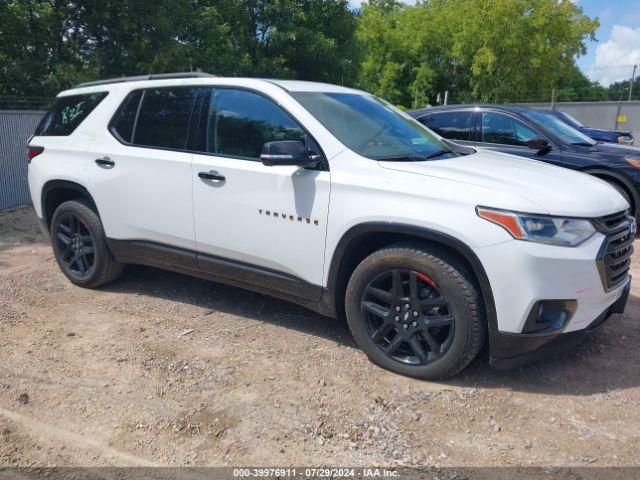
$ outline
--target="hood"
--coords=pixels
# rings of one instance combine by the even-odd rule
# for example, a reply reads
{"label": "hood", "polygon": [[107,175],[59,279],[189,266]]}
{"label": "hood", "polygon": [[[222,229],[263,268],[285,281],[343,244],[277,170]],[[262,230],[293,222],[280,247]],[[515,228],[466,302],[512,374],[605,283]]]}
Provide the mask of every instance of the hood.
{"label": "hood", "polygon": [[640,157],[640,148],[634,146],[615,143],[605,143],[601,144],[597,144],[591,147],[587,147],[589,151],[593,151],[595,153],[607,155],[614,155],[627,156]]}
{"label": "hood", "polygon": [[[636,160],[640,160],[640,148],[628,145],[613,143],[598,143],[592,146],[572,145],[564,151],[571,156],[579,155],[594,162],[625,167],[629,165],[625,160],[624,157],[631,157]],[[562,154],[562,150],[558,153]]]}
{"label": "hood", "polygon": [[610,130],[604,129],[600,129],[588,127],[581,127],[581,131],[586,134],[598,134],[616,137],[620,135],[632,135],[632,131]]}
{"label": "hood", "polygon": [[[443,179],[479,187],[490,191],[526,199],[532,206],[530,213],[583,217],[596,217],[618,212],[628,208],[628,204],[620,194],[606,182],[589,175],[537,161],[493,151],[479,151],[474,154],[434,161],[414,162],[378,162],[383,168]],[[506,209],[513,209],[514,205],[488,204],[484,206]],[[500,198],[504,199],[506,195],[495,195],[496,199]]]}
{"label": "hood", "polygon": [[619,143],[599,143],[592,146],[571,145],[570,153],[578,153],[597,162],[603,162],[612,165],[625,166],[629,165],[623,157],[630,157],[636,160],[640,160],[640,148],[630,145],[626,145]]}

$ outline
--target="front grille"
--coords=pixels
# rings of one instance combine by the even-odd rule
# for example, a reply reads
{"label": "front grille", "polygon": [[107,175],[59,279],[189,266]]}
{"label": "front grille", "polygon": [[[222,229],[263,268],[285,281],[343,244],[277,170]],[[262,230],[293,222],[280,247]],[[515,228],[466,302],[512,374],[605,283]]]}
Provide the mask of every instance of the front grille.
{"label": "front grille", "polygon": [[608,234],[619,230],[625,226],[627,226],[630,219],[627,211],[624,211],[608,215],[594,219],[599,228],[599,230],[606,234]]}
{"label": "front grille", "polygon": [[600,275],[605,291],[610,291],[626,281],[631,262],[631,256],[633,252],[633,242],[635,234],[635,220],[625,212],[620,212],[615,214],[602,217],[595,219],[598,230],[607,235],[600,250],[596,261]]}

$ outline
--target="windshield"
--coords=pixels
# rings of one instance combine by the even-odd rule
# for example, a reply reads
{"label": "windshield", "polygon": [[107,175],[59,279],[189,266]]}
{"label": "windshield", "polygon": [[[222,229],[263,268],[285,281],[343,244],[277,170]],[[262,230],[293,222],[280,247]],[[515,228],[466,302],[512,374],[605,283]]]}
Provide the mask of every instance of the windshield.
{"label": "windshield", "polygon": [[596,142],[572,127],[553,116],[553,115],[533,110],[530,110],[523,113],[524,116],[556,136],[565,143],[576,145],[583,145],[588,146],[595,145]]}
{"label": "windshield", "polygon": [[575,128],[583,127],[584,126],[580,122],[570,115],[564,112],[557,111],[557,113],[566,123]]}
{"label": "windshield", "polygon": [[370,159],[379,160],[413,161],[434,158],[443,158],[453,155],[449,147],[417,122],[407,117],[385,102],[371,95],[352,93],[292,92],[291,95],[299,102],[342,143],[357,153]]}

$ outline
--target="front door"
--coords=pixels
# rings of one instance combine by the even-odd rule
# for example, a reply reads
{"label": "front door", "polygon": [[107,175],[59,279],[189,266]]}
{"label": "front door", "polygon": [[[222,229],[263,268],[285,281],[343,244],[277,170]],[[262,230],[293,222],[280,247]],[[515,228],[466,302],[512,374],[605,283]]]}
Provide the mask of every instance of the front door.
{"label": "front door", "polygon": [[479,134],[479,138],[477,146],[485,149],[497,151],[544,161],[543,156],[538,155],[538,151],[529,147],[527,143],[531,140],[545,138],[545,136],[540,133],[513,116],[501,112],[491,111],[483,111],[478,114]]}
{"label": "front door", "polygon": [[258,158],[262,147],[266,141],[283,140],[302,140],[310,150],[318,150],[312,139],[284,109],[262,94],[247,90],[223,87],[213,90],[201,119],[205,125],[203,147],[206,153],[194,154],[192,175],[193,185],[195,230],[200,268],[207,273],[233,278],[241,283],[263,283],[262,287],[313,300],[320,300],[330,188],[330,172],[322,168],[308,169],[291,166],[264,166]]}

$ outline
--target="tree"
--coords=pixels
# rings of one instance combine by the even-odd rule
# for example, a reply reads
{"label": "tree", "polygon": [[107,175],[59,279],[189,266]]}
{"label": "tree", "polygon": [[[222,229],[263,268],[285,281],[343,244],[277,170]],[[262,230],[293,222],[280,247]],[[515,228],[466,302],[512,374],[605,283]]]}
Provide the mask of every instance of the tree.
{"label": "tree", "polygon": [[[630,80],[625,80],[618,82],[612,83],[607,89],[608,98],[613,101],[624,100],[628,100],[629,94]],[[636,77],[634,81],[632,93],[632,100],[640,100],[640,78]]]}
{"label": "tree", "polygon": [[357,37],[365,54],[361,65],[359,81],[361,86],[402,105],[421,105],[426,98],[433,100],[438,92],[448,90],[460,101],[523,101],[550,97],[552,89],[573,72],[575,56],[585,53],[585,40],[593,38],[598,23],[583,14],[581,8],[568,0],[426,0],[414,6],[401,5],[394,2],[372,2],[364,4],[359,20]]}
{"label": "tree", "polygon": [[557,101],[605,101],[609,99],[606,89],[597,82],[592,82],[580,71],[578,67],[574,65],[568,75],[561,79],[557,89],[556,98]]}
{"label": "tree", "polygon": [[351,82],[355,76],[357,52],[354,37],[356,22],[354,13],[350,11],[348,0],[265,0],[252,3],[251,14],[252,27],[256,44],[254,64],[258,67],[260,74],[268,76],[332,82],[337,83]]}
{"label": "tree", "polygon": [[81,81],[140,74],[200,70],[222,75],[263,76],[353,83],[358,62],[355,40],[355,13],[351,11],[347,0],[87,0],[81,2],[68,0],[4,0],[0,5],[0,95],[27,95],[50,96]]}
{"label": "tree", "polygon": [[59,79],[66,79],[67,83],[83,78],[81,52],[83,42],[82,33],[78,27],[78,11],[66,3],[56,0],[48,1],[25,0],[0,3],[0,57],[3,61],[0,65],[0,95],[49,95]]}

